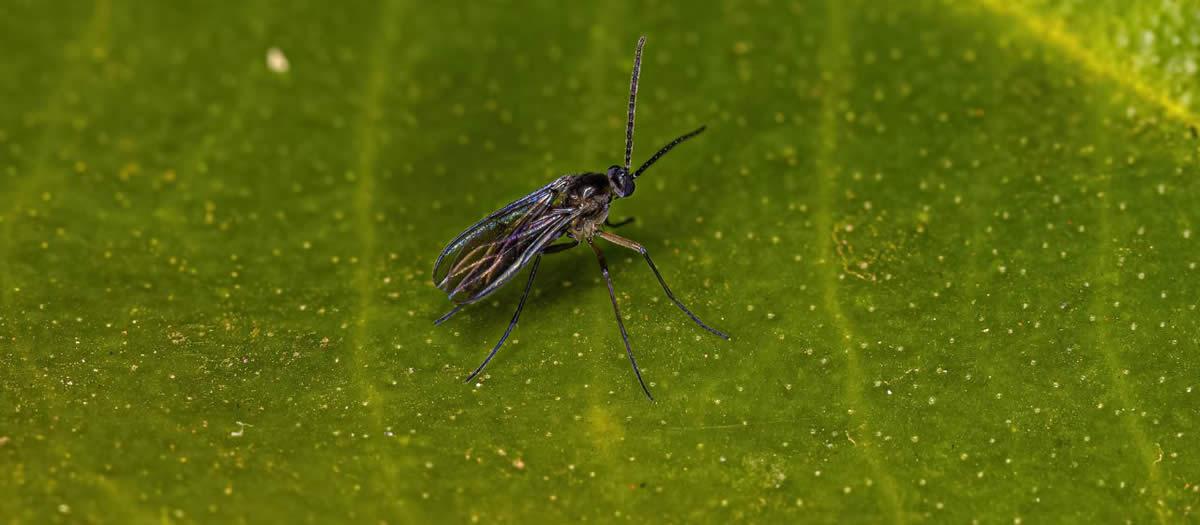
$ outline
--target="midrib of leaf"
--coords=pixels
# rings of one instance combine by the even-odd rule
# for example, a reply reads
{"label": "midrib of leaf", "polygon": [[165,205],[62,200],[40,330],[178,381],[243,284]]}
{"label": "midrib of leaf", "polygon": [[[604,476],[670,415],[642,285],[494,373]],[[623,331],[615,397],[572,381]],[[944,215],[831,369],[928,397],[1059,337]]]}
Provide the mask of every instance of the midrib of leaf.
{"label": "midrib of leaf", "polygon": [[1136,72],[1095,54],[1074,35],[1065,29],[1065,23],[1036,13],[1011,0],[976,0],[978,4],[994,14],[1010,18],[1035,37],[1079,64],[1091,74],[1111,81],[1140,98],[1160,108],[1167,116],[1194,127],[1200,126],[1200,118],[1186,106],[1173,98],[1163,89],[1140,77]]}
{"label": "midrib of leaf", "polygon": [[[363,371],[369,360],[369,354],[365,348],[368,343],[374,292],[373,268],[376,258],[377,233],[373,219],[373,196],[375,189],[375,174],[378,157],[378,130],[384,87],[388,84],[389,56],[396,37],[396,1],[386,0],[380,7],[379,26],[375,29],[370,51],[366,81],[364,86],[362,109],[355,131],[354,140],[358,150],[355,178],[357,184],[354,196],[356,231],[359,248],[358,261],[354,273],[353,286],[357,293],[357,309],[350,341],[348,357],[352,379],[365,402],[373,428],[367,434],[376,437],[384,432],[382,396]],[[372,447],[377,456],[386,481],[385,494],[390,488],[399,486],[397,467],[378,447]],[[387,508],[396,508],[390,498],[382,504]]]}
{"label": "midrib of leaf", "polygon": [[[826,87],[824,91],[817,137],[819,141],[815,163],[819,174],[814,229],[818,254],[817,260],[825,269],[821,283],[824,309],[835,329],[846,356],[844,393],[852,427],[867,430],[871,417],[869,407],[863,401],[862,385],[863,376],[855,343],[854,328],[842,310],[838,291],[841,266],[832,262],[834,258],[831,235],[835,227],[833,217],[834,199],[838,176],[837,156],[839,132],[837,105],[851,88],[846,54],[839,52],[839,46],[848,45],[842,5],[838,0],[828,0],[826,4],[827,16],[827,35],[819,59]],[[874,441],[869,430],[858,436],[856,448],[861,450],[874,478],[878,478],[885,501],[895,523],[904,523],[906,519],[897,484],[876,452]]]}

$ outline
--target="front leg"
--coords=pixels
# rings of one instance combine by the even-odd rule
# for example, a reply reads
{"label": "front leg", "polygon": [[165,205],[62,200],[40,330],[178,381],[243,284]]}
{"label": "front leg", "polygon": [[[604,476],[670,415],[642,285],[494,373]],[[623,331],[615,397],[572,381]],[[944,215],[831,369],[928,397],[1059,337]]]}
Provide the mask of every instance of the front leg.
{"label": "front leg", "polygon": [[635,217],[630,216],[625,219],[615,223],[611,222],[609,218],[605,218],[604,225],[611,228],[618,228],[626,225],[631,223],[635,221]]}
{"label": "front leg", "polygon": [[541,254],[552,254],[576,247],[580,244],[579,240],[572,238],[571,240],[564,242],[548,246],[542,250]]}

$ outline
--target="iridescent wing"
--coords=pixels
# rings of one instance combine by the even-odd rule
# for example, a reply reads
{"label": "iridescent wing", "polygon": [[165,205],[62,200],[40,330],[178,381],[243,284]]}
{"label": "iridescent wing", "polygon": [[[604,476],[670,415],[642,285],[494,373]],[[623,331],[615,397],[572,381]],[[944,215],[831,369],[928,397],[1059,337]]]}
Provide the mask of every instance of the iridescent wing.
{"label": "iridescent wing", "polygon": [[561,194],[572,176],[565,176],[504,207],[481,220],[452,240],[440,254],[433,272],[433,283],[447,294],[455,304],[469,304],[482,299],[510,280],[547,245],[565,234],[576,214],[576,210],[561,206]]}

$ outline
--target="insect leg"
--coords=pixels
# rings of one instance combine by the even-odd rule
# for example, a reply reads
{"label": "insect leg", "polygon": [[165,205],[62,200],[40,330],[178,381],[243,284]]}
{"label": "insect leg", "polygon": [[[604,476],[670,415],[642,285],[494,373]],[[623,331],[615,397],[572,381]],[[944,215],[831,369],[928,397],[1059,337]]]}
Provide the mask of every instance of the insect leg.
{"label": "insect leg", "polygon": [[596,254],[601,270],[606,282],[616,318],[623,340],[627,354],[639,383],[645,394],[651,401],[655,401],[644,381],[631,348],[627,332],[622,320],[615,294],[613,283],[610,277],[606,260],[601,250],[588,238],[588,243]]}
{"label": "insect leg", "polygon": [[465,379],[464,383],[469,383],[479,375],[490,361],[496,354],[508,337],[518,322],[519,317],[532,286],[540,261],[540,254],[534,260],[530,270],[530,275],[516,310],[506,330],[500,339],[482,363]]}
{"label": "insect leg", "polygon": [[605,232],[597,232],[598,236],[608,241],[623,247],[636,251],[642,255],[657,278],[669,299],[687,315],[698,325],[713,334],[728,340],[730,336],[721,331],[709,326],[693,313],[680,301],[675,296],[672,292],[656,267],[646,249],[641,244],[626,238],[613,234]]}
{"label": "insect leg", "polygon": [[618,228],[626,225],[631,223],[635,221],[635,217],[630,216],[625,219],[615,223],[611,222],[607,217],[605,220],[604,225],[611,228]]}
{"label": "insect leg", "polygon": [[579,240],[573,239],[569,241],[548,246],[542,250],[542,254],[551,254],[567,250],[573,248],[579,244]]}
{"label": "insect leg", "polygon": [[439,325],[447,320],[453,316],[461,310],[465,305],[457,304],[453,309],[434,321],[435,326]]}

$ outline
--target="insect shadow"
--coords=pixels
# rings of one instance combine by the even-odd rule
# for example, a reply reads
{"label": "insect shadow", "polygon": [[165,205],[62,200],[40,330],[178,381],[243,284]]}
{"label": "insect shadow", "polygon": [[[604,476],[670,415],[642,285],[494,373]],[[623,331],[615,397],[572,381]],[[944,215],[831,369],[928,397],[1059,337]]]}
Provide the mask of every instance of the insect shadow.
{"label": "insect shadow", "polygon": [[588,172],[564,176],[492,213],[455,237],[438,256],[433,272],[433,283],[456,305],[434,323],[441,324],[465,307],[492,295],[528,266],[529,274],[515,311],[503,335],[480,365],[465,380],[473,381],[494,357],[515,328],[529,295],[543,256],[565,251],[586,242],[599,263],[630,364],[645,395],[653,400],[636,361],[621,314],[604,252],[594,241],[598,238],[640,254],[657,279],[667,297],[698,326],[721,338],[730,339],[727,334],[706,324],[675,296],[643,245],[605,230],[619,228],[627,221],[609,221],[609,208],[613,200],[631,196],[635,190],[635,180],[671,150],[706,130],[703,126],[678,137],[659,149],[634,171],[631,164],[637,91],[645,36],[637,42],[631,79],[628,104],[624,164],[610,166],[605,173]]}

